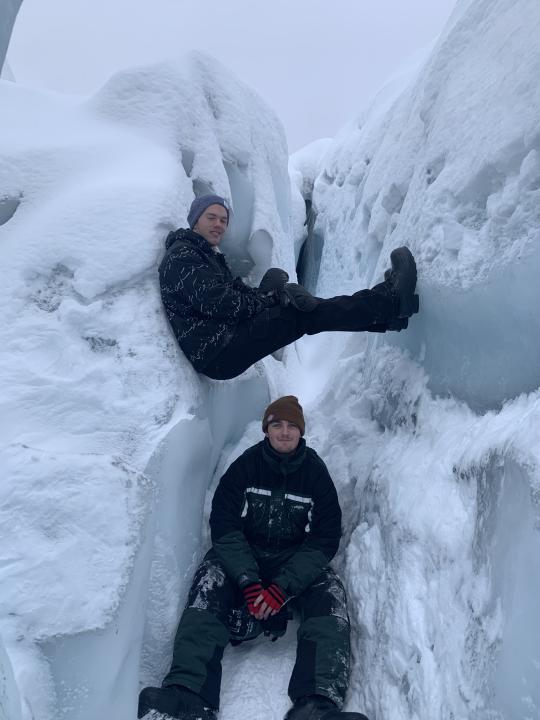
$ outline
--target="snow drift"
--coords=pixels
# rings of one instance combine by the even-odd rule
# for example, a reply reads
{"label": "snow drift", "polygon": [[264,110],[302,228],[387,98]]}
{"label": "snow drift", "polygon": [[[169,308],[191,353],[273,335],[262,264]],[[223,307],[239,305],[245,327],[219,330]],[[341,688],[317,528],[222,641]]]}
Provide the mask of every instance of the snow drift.
{"label": "snow drift", "polygon": [[[137,684],[147,601],[150,609],[144,652],[156,645],[166,659],[168,646],[160,647],[161,637],[173,638],[184,579],[198,550],[203,500],[210,476],[224,444],[239,437],[245,424],[260,414],[270,394],[263,372],[256,369],[234,384],[206,383],[194,372],[175,345],[161,308],[156,270],[167,231],[182,225],[194,194],[210,189],[231,199],[235,215],[226,245],[240,274],[256,281],[271,262],[294,270],[294,258],[287,244],[290,194],[284,133],[269,108],[209,58],[194,54],[184,62],[118,73],[96,96],[83,103],[32,91],[4,81],[0,85],[3,111],[0,121],[0,250],[3,266],[1,343],[3,468],[10,481],[2,485],[2,586],[0,627],[22,696],[24,717],[55,718],[133,717],[136,710]],[[153,673],[160,671],[154,654]]]}
{"label": "snow drift", "polygon": [[[366,113],[343,129],[330,147],[313,149],[314,177],[303,179],[303,188],[311,187],[313,225],[303,254],[319,256],[316,290],[321,295],[378,281],[393,247],[407,243],[418,258],[421,310],[404,333],[366,339],[317,339],[301,346],[301,372],[321,374],[320,357],[336,358],[313,400],[310,428],[334,475],[346,483],[351,535],[344,548],[343,564],[354,609],[357,637],[352,702],[380,718],[540,718],[540,665],[536,638],[539,628],[533,598],[538,598],[539,500],[538,374],[539,341],[540,169],[538,72],[540,68],[540,10],[535,2],[460,2],[429,57],[419,68],[383,90]],[[304,158],[291,158],[293,174],[308,166]]]}

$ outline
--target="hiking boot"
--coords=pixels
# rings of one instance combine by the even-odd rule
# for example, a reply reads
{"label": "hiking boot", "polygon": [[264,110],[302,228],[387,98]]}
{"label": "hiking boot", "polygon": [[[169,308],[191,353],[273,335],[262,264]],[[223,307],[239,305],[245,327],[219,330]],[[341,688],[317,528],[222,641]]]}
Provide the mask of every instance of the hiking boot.
{"label": "hiking boot", "polygon": [[417,272],[415,260],[410,250],[405,245],[392,251],[390,255],[391,265],[391,269],[386,271],[384,275],[385,279],[385,283],[388,283],[396,297],[398,305],[397,310],[397,314],[398,318],[407,318],[419,311],[419,298],[415,291],[417,279]]}
{"label": "hiking boot", "polygon": [[369,720],[366,716],[361,713],[349,712],[340,711],[336,705],[330,699],[320,695],[310,695],[299,698],[295,701],[293,706],[287,713],[284,720]]}
{"label": "hiking boot", "polygon": [[285,716],[284,720],[322,720],[325,713],[332,710],[337,711],[338,709],[335,703],[328,698],[321,695],[309,695],[298,698],[294,703]]}
{"label": "hiking boot", "polygon": [[291,304],[297,309],[302,312],[311,312],[316,308],[320,301],[321,300],[310,293],[301,285],[294,283],[288,283],[284,285],[280,295],[280,304],[284,306]]}
{"label": "hiking boot", "polygon": [[387,328],[388,330],[400,332],[402,330],[407,329],[408,325],[408,317],[397,317],[388,323]]}
{"label": "hiking boot", "polygon": [[143,689],[139,695],[138,718],[144,718],[146,714],[153,710],[178,720],[216,720],[218,711],[207,706],[204,701],[199,695],[180,685],[172,685],[165,687],[148,687]]}

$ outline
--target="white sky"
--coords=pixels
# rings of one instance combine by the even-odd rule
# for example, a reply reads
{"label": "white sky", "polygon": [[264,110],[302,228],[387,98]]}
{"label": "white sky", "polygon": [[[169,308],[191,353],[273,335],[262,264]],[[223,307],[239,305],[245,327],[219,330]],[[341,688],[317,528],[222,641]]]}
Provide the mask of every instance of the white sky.
{"label": "white sky", "polygon": [[333,136],[344,123],[354,118],[374,93],[399,66],[438,35],[455,4],[455,0],[271,0],[69,0],[23,0],[7,58],[17,80],[22,83],[71,93],[91,93],[98,88],[119,68],[161,60],[194,48],[210,53],[256,90],[274,109],[284,124],[291,152],[319,137]]}

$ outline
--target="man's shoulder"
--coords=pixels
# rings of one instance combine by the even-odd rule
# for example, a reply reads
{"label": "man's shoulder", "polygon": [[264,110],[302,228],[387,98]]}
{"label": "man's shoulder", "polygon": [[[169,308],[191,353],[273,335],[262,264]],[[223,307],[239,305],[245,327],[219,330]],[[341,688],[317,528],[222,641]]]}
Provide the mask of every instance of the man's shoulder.
{"label": "man's shoulder", "polygon": [[306,460],[308,457],[311,461],[320,463],[321,464],[326,467],[324,462],[320,456],[315,450],[315,449],[307,445],[306,446]]}
{"label": "man's shoulder", "polygon": [[229,476],[232,480],[234,476],[237,480],[239,475],[243,475],[247,472],[250,477],[251,475],[251,471],[257,462],[260,455],[260,447],[261,443],[258,443],[248,448],[230,463],[225,474]]}
{"label": "man's shoulder", "polygon": [[255,444],[247,448],[236,460],[241,462],[249,463],[260,457],[263,443],[263,441],[260,441]]}
{"label": "man's shoulder", "polygon": [[166,255],[177,253],[195,252],[199,254],[208,254],[209,248],[206,240],[196,233],[189,229],[179,228],[179,229],[169,232],[165,240]]}
{"label": "man's shoulder", "polygon": [[320,456],[312,447],[306,446],[305,462],[309,463],[311,469],[316,469],[324,473],[328,473],[328,469],[325,462]]}

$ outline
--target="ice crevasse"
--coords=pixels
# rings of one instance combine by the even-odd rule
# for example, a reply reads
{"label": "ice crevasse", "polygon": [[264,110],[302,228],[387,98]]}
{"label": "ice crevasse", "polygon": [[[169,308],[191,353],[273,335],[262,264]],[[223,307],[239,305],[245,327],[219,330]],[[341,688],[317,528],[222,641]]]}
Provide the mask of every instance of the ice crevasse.
{"label": "ice crevasse", "polygon": [[[419,65],[387,85],[364,113],[333,138],[307,147],[288,160],[283,130],[270,108],[210,58],[196,54],[183,61],[121,72],[86,102],[49,95],[0,80],[0,255],[3,268],[1,338],[3,482],[0,487],[0,524],[5,531],[0,552],[0,718],[88,720],[135,717],[138,683],[158,683],[167,668],[175,627],[193,569],[208,541],[204,520],[213,486],[229,462],[260,435],[258,420],[269,398],[294,391],[305,404],[309,441],[327,462],[344,507],[344,536],[336,564],[347,583],[353,629],[353,670],[348,705],[378,719],[540,718],[537,604],[540,593],[538,516],[540,439],[538,282],[540,209],[540,90],[540,9],[533,0],[472,0],[458,3],[444,31]],[[405,333],[378,336],[336,334],[306,338],[232,382],[210,383],[193,372],[172,339],[160,307],[156,271],[166,231],[183,224],[192,197],[208,189],[228,196],[234,205],[233,227],[223,246],[236,272],[255,284],[270,264],[287,268],[321,296],[356,290],[380,280],[392,247],[409,244],[418,261],[422,310]],[[279,643],[239,649],[226,657],[221,718],[283,716],[288,672],[294,653],[294,636]],[[272,693],[256,685],[249,671],[254,652],[273,678]]]}

